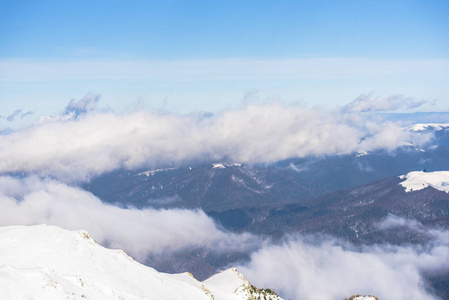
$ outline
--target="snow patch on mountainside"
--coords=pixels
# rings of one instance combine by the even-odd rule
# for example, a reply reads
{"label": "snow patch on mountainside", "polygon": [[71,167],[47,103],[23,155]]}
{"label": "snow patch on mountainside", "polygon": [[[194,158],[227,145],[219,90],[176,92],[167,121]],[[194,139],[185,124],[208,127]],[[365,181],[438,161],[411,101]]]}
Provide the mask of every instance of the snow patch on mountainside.
{"label": "snow patch on mountainside", "polygon": [[0,282],[2,299],[122,299],[171,299],[238,300],[249,299],[245,293],[240,293],[242,287],[250,284],[235,270],[226,271],[222,274],[203,283],[198,281],[190,273],[176,274],[164,274],[137,262],[120,250],[107,249],[99,245],[90,237],[86,231],[68,231],[55,226],[40,225],[36,226],[10,226],[0,228]]}
{"label": "snow patch on mountainside", "polygon": [[138,173],[137,175],[139,176],[144,175],[148,176],[152,176],[159,172],[161,172],[174,170],[177,168],[167,168],[163,169],[160,169],[152,170],[144,172]]}
{"label": "snow patch on mountainside", "polygon": [[211,168],[216,169],[223,169],[227,167],[240,167],[243,165],[239,163],[230,163],[232,164],[226,163],[216,163],[212,164],[213,167]]}
{"label": "snow patch on mountainside", "polygon": [[362,152],[358,152],[356,156],[355,155],[356,158],[364,156],[369,154],[369,153],[365,151],[360,151]]}
{"label": "snow patch on mountainside", "polygon": [[215,163],[217,164],[213,164],[213,169],[217,168],[222,169],[226,168],[225,167],[222,163]]}
{"label": "snow patch on mountainside", "polygon": [[404,188],[406,192],[421,190],[430,186],[438,190],[443,191],[447,193],[449,192],[449,171],[441,171],[429,172],[415,171],[407,174],[399,176],[400,179],[406,179],[400,183]]}
{"label": "snow patch on mountainside", "polygon": [[442,130],[449,128],[449,124],[445,124],[429,123],[425,123],[421,124],[416,124],[410,127],[409,130],[412,131],[416,132],[423,131],[431,129],[439,131]]}

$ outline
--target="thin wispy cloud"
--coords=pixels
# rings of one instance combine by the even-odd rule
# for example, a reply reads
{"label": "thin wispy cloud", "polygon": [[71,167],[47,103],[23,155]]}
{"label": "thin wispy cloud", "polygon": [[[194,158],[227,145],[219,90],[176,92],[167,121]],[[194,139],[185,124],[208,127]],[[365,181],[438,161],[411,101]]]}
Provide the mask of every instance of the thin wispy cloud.
{"label": "thin wispy cloud", "polygon": [[14,122],[18,117],[21,119],[22,119],[30,115],[33,115],[33,113],[32,111],[28,111],[24,113],[22,113],[22,109],[17,109],[12,113],[6,116],[0,115],[0,119],[4,119],[9,122]]}
{"label": "thin wispy cloud", "polygon": [[353,101],[342,108],[344,111],[353,112],[370,112],[393,111],[399,109],[413,109],[421,106],[425,104],[434,104],[434,102],[423,100],[416,100],[410,97],[405,97],[402,95],[392,95],[388,97],[384,97],[376,96],[372,93],[370,94],[363,94],[358,97]]}
{"label": "thin wispy cloud", "polygon": [[20,117],[22,119],[28,116],[30,116],[34,114],[34,112],[32,111],[28,111],[26,112],[21,114]]}
{"label": "thin wispy cloud", "polygon": [[99,94],[87,93],[82,99],[78,100],[72,99],[67,106],[63,114],[68,115],[72,114],[76,117],[87,113],[93,111],[97,108],[97,104],[100,99],[101,95]]}
{"label": "thin wispy cloud", "polygon": [[15,120],[17,116],[19,116],[22,110],[20,109],[16,110],[13,113],[6,116],[1,116],[0,114],[0,118],[4,119],[9,122],[13,122]]}
{"label": "thin wispy cloud", "polygon": [[109,61],[96,60],[92,61],[63,61],[5,60],[0,60],[0,82],[64,80],[81,80],[104,79],[110,80],[137,79],[175,81],[183,81],[244,80],[324,79],[371,79],[406,78],[413,79],[422,78],[431,79],[449,75],[449,59],[396,60],[357,58],[308,58],[286,59],[247,59],[229,58],[227,59],[179,60]]}
{"label": "thin wispy cloud", "polygon": [[18,115],[20,115],[20,114],[22,110],[19,109],[15,111],[11,114],[6,117],[6,120],[9,122],[13,122]]}
{"label": "thin wispy cloud", "polygon": [[397,216],[390,214],[386,217],[386,218],[377,224],[376,223],[376,227],[382,230],[393,228],[401,227],[405,227],[418,231],[423,230],[423,225],[418,222],[414,220],[407,220]]}

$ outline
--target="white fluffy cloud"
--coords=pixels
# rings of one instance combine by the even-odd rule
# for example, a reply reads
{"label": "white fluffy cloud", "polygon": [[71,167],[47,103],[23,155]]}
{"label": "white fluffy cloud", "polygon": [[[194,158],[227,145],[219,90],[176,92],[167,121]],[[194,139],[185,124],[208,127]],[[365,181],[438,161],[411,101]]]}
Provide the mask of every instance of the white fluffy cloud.
{"label": "white fluffy cloud", "polygon": [[86,191],[51,180],[43,180],[34,176],[21,179],[4,176],[0,178],[0,226],[15,225],[49,224],[72,230],[85,229],[100,243],[109,247],[123,249],[136,258],[143,260],[150,254],[157,254],[166,251],[177,251],[191,247],[203,247],[217,251],[225,251],[230,250],[245,251],[258,245],[259,239],[249,234],[235,234],[219,230],[213,221],[200,210],[182,210],[126,209],[102,203],[99,199]]}
{"label": "white fluffy cloud", "polygon": [[84,180],[101,173],[122,167],[133,168],[143,166],[157,167],[182,163],[191,160],[205,159],[214,160],[227,159],[244,163],[269,162],[292,157],[301,157],[309,155],[322,155],[387,148],[391,149],[411,142],[417,144],[429,141],[429,136],[424,136],[420,133],[412,133],[396,124],[383,122],[379,120],[353,114],[326,111],[318,108],[314,109],[272,103],[263,105],[249,105],[241,109],[227,111],[215,116],[202,117],[193,114],[185,116],[144,111],[121,115],[104,112],[92,112],[76,119],[70,118],[55,118],[50,122],[43,122],[24,130],[0,136],[0,172],[32,172],[45,176],[50,176],[64,180]]}
{"label": "white fluffy cloud", "polygon": [[238,268],[253,284],[272,287],[286,299],[317,299],[324,300],[343,299],[353,294],[374,294],[380,299],[398,299],[419,300],[436,299],[427,289],[425,281],[421,275],[422,272],[429,272],[449,271],[449,232],[433,232],[435,240],[424,247],[380,245],[357,247],[330,237],[290,236],[282,245],[270,245],[252,254],[250,263]]}

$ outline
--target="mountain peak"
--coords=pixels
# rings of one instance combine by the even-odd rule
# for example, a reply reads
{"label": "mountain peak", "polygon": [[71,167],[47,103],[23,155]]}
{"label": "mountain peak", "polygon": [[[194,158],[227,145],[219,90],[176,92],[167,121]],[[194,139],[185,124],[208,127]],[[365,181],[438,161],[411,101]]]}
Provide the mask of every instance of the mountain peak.
{"label": "mountain peak", "polygon": [[203,282],[208,289],[219,299],[233,300],[242,299],[250,299],[273,300],[280,300],[282,299],[274,292],[268,289],[260,289],[250,284],[241,273],[240,274],[236,268],[231,268],[214,275]]}

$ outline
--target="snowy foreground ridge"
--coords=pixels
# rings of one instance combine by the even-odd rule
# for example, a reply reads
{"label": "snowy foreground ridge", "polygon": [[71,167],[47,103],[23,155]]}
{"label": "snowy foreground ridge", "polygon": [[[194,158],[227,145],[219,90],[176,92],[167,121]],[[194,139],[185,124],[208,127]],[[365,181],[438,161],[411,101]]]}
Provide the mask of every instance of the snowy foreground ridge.
{"label": "snowy foreground ridge", "polygon": [[399,176],[400,179],[406,179],[400,183],[404,188],[406,192],[421,190],[429,186],[441,191],[448,193],[449,191],[449,171],[441,171],[429,172],[415,171],[407,174]]}
{"label": "snowy foreground ridge", "polygon": [[244,299],[283,300],[269,290],[257,290],[235,269],[230,269],[215,275],[203,282],[198,281],[190,273],[176,274],[164,274],[135,261],[121,250],[107,249],[99,245],[84,231],[68,231],[55,226],[40,225],[36,226],[9,226],[0,228],[0,299],[44,299],[48,300],[59,299],[159,299],[191,299],[240,300]]}

